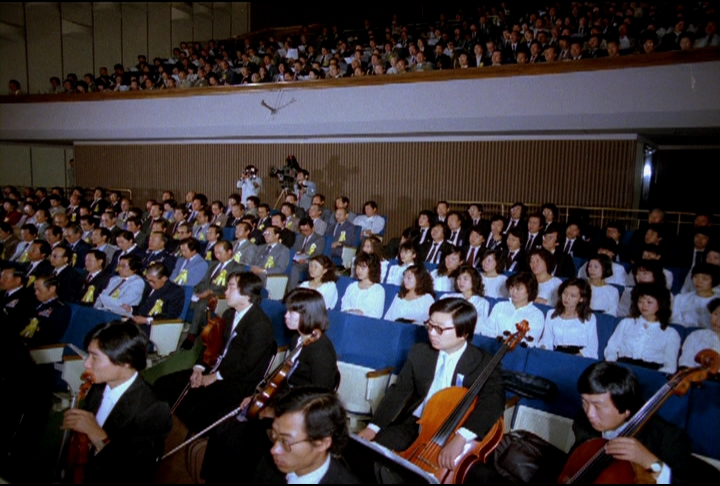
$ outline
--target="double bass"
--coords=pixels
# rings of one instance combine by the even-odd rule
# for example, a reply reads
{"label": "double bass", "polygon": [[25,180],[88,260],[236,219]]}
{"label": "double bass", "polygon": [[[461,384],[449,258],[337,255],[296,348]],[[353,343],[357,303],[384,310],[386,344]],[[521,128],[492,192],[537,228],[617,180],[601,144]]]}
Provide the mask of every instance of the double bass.
{"label": "double bass", "polygon": [[[605,452],[604,447],[608,440],[600,438],[585,441],[573,451],[558,480],[558,484],[628,484],[641,482],[648,473],[643,469],[636,467],[630,462],[617,460]],[[700,366],[679,371],[663,386],[627,421],[627,425],[619,437],[635,437],[651,417],[672,394],[682,396],[688,391],[691,385],[705,381],[709,376],[717,374],[720,363],[720,355],[715,351],[707,349],[699,352],[695,359]]]}
{"label": "double bass", "polygon": [[399,455],[426,472],[436,477],[441,484],[462,484],[471,466],[478,461],[484,462],[491,452],[496,448],[503,436],[504,420],[500,417],[483,439],[471,442],[472,446],[466,448],[456,460],[456,466],[454,470],[445,469],[438,464],[439,455],[444,447],[474,410],[478,395],[506,353],[512,350],[524,340],[529,330],[529,323],[524,320],[516,325],[517,332],[509,336],[492,359],[469,388],[457,387],[449,387],[434,394],[427,403],[419,421],[420,429],[418,437],[413,444]]}

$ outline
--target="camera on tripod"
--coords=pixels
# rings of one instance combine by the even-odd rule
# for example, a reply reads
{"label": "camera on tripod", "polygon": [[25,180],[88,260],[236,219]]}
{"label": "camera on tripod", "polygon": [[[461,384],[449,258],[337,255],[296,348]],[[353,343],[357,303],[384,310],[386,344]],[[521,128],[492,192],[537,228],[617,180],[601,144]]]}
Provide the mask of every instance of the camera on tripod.
{"label": "camera on tripod", "polygon": [[300,167],[294,155],[289,155],[285,161],[285,166],[280,168],[274,167],[270,167],[270,176],[277,178],[282,188],[286,190],[292,190],[296,182],[297,174],[300,169]]}

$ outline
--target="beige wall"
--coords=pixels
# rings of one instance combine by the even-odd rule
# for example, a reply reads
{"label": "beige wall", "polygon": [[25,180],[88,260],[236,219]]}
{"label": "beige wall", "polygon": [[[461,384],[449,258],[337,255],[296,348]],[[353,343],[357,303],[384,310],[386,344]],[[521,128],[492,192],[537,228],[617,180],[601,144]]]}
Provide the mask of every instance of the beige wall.
{"label": "beige wall", "polygon": [[180,3],[110,2],[34,2],[22,3],[0,2],[0,91],[5,94],[9,79],[18,79],[25,91],[32,93],[46,92],[49,88],[49,77],[55,76],[63,78],[71,71],[80,77],[89,72],[97,75],[100,67],[107,66],[112,73],[112,66],[119,62],[128,67],[137,65],[137,54],[146,54],[150,60],[155,57],[168,58],[181,41],[194,41],[205,42],[211,38],[226,39],[249,31],[250,3],[210,2],[195,2],[190,6]]}
{"label": "beige wall", "polygon": [[0,145],[0,185],[30,186],[35,187],[39,186],[50,187],[55,186],[66,187],[73,184],[67,179],[66,172],[70,159],[74,158],[74,150],[70,147],[34,147],[18,145]]}

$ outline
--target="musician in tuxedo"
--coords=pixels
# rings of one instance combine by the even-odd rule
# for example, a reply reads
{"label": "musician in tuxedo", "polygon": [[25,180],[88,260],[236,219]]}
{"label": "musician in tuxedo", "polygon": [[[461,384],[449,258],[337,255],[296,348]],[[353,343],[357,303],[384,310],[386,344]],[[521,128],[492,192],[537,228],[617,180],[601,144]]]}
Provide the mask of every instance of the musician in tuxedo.
{"label": "musician in tuxedo", "polygon": [[139,304],[134,306],[126,304],[122,306],[125,310],[132,313],[132,320],[137,324],[141,325],[149,336],[150,326],[155,319],[175,319],[179,318],[184,306],[185,296],[184,289],[169,279],[170,273],[166,266],[159,262],[154,262],[145,270],[145,279],[148,285]]}
{"label": "musician in tuxedo", "polygon": [[[434,394],[450,386],[461,386],[469,388],[490,362],[493,357],[470,344],[478,315],[473,305],[461,298],[449,298],[437,301],[430,308],[430,318],[425,325],[428,330],[430,344],[420,343],[413,346],[395,384],[390,387],[377,409],[369,425],[358,433],[363,439],[375,441],[395,451],[405,451],[418,437],[419,428],[417,422],[429,400]],[[468,441],[483,438],[504,412],[505,395],[499,367],[492,370],[487,382],[479,393],[477,406],[454,436],[446,444],[438,458],[439,466],[454,470],[454,462]]]}
{"label": "musician in tuxedo", "polygon": [[157,399],[149,386],[138,373],[146,367],[148,341],[146,336],[134,323],[114,321],[98,326],[89,333],[85,342],[89,354],[84,363],[85,369],[93,374],[95,383],[89,391],[83,408],[72,408],[65,413],[62,428],[86,434],[91,444],[89,458],[85,468],[85,484],[117,484],[150,483],[157,465],[156,460],[163,452],[165,438],[172,427],[168,404]]}
{"label": "musician in tuxedo", "polygon": [[612,362],[601,362],[590,365],[578,379],[578,391],[582,400],[583,411],[576,418],[573,425],[576,440],[573,450],[589,439],[601,437],[610,440],[605,447],[605,452],[616,459],[629,461],[648,473],[657,484],[691,484],[697,481],[711,481],[711,476],[717,479],[720,475],[718,471],[692,456],[692,445],[690,439],[683,430],[656,415],[652,416],[634,437],[621,437],[623,425],[643,406],[641,390],[637,377],[630,369]]}
{"label": "musician in tuxedo", "polygon": [[225,292],[228,308],[222,316],[226,323],[222,342],[220,363],[204,363],[201,356],[193,368],[166,375],[157,380],[154,388],[160,397],[171,404],[175,402],[189,381],[190,389],[176,410],[176,414],[190,430],[198,431],[239,406],[243,399],[252,394],[256,386],[263,377],[276,350],[272,324],[269,318],[260,307],[262,283],[259,277],[247,272],[231,273],[227,278],[227,287]]}
{"label": "musician in tuxedo", "polygon": [[337,395],[323,388],[306,386],[294,389],[280,398],[275,407],[276,415],[268,434],[272,443],[270,450],[271,459],[266,456],[259,464],[252,482],[258,484],[360,484],[358,478],[338,459],[348,439],[347,413]]}

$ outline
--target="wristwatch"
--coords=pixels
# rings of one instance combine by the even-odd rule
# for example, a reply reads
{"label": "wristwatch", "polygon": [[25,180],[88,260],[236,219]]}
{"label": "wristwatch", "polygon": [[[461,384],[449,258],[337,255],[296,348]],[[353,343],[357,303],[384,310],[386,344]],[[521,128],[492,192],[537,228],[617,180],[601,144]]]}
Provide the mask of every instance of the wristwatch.
{"label": "wristwatch", "polygon": [[663,462],[659,460],[650,465],[649,471],[656,474],[661,472],[663,466]]}

